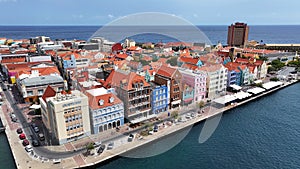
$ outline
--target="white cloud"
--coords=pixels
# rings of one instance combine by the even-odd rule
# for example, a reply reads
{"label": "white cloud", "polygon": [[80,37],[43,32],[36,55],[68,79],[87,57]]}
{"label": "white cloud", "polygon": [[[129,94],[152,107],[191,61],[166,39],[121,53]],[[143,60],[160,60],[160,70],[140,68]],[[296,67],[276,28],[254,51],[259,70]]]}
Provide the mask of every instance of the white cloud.
{"label": "white cloud", "polygon": [[115,18],[114,17],[114,15],[110,14],[107,16],[111,19]]}
{"label": "white cloud", "polygon": [[194,17],[197,18],[198,18],[198,15],[197,14],[193,14]]}

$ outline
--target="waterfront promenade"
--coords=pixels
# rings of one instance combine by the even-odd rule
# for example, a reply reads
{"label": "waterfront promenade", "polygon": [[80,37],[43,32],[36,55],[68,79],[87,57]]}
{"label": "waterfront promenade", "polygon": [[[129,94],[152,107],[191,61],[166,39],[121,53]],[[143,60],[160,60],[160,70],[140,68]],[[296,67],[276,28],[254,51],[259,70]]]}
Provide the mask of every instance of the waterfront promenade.
{"label": "waterfront promenade", "polygon": [[[123,138],[122,144],[124,145],[118,146],[111,150],[105,150],[101,155],[84,157],[81,153],[75,156],[63,159],[60,164],[53,164],[53,161],[50,160],[36,159],[25,151],[17,135],[16,130],[20,125],[11,122],[8,113],[4,111],[11,109],[8,106],[8,109],[3,105],[0,111],[0,116],[2,120],[4,126],[7,126],[5,131],[16,163],[17,168],[76,168],[90,166],[97,164],[122,154],[128,151],[142,146],[148,143],[150,143],[158,139],[193,125],[194,124],[209,118],[213,117],[233,108],[237,107],[244,104],[278,90],[293,84],[297,82],[292,82],[290,83],[286,83],[279,87],[272,90],[268,91],[239,103],[232,105],[227,106],[219,109],[214,108],[209,111],[206,110],[202,115],[180,123],[162,129],[158,132],[148,136],[141,140],[136,139],[132,142],[126,142],[127,137]],[[74,144],[71,143],[63,146],[67,149],[70,150],[74,149]],[[65,151],[63,150],[59,150],[57,146],[55,149],[51,148],[52,150],[57,151]],[[58,146],[61,148],[64,148],[62,146]]]}

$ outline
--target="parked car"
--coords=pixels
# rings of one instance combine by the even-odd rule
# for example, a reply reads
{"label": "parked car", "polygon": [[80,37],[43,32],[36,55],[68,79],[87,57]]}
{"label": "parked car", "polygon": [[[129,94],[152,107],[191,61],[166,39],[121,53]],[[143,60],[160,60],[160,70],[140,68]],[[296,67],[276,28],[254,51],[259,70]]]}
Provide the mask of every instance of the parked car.
{"label": "parked car", "polygon": [[17,122],[17,118],[15,114],[13,113],[11,113],[11,119],[13,122]]}
{"label": "parked car", "polygon": [[31,145],[27,145],[25,148],[26,151],[28,152],[32,152],[33,150]]}
{"label": "parked car", "polygon": [[34,139],[32,140],[32,144],[35,148],[36,147],[40,145],[38,141]]}
{"label": "parked car", "polygon": [[154,125],[153,131],[156,132],[158,132],[158,125]]}
{"label": "parked car", "polygon": [[38,133],[39,133],[40,130],[39,127],[36,126],[34,129],[35,132]]}
{"label": "parked car", "polygon": [[18,135],[19,134],[23,133],[22,128],[18,128],[16,131]]}
{"label": "parked car", "polygon": [[110,142],[107,147],[108,151],[110,149],[113,149],[114,145],[114,142]]}
{"label": "parked car", "polygon": [[101,154],[105,149],[105,145],[103,144],[102,144],[97,151],[98,154]]}
{"label": "parked car", "polygon": [[45,139],[44,134],[43,133],[39,133],[38,136],[40,141],[44,141]]}
{"label": "parked car", "polygon": [[24,139],[22,143],[24,145],[22,146],[26,146],[29,145],[29,141],[26,139]]}
{"label": "parked car", "polygon": [[134,135],[133,134],[129,134],[128,141],[129,142],[133,141]]}
{"label": "parked car", "polygon": [[61,159],[53,159],[53,164],[57,164],[61,163]]}
{"label": "parked car", "polygon": [[38,126],[34,123],[31,124],[31,125],[35,132],[38,133],[40,131]]}
{"label": "parked car", "polygon": [[149,136],[150,135],[153,135],[154,131],[152,130],[148,131]]}
{"label": "parked car", "polygon": [[102,143],[100,142],[94,142],[93,146],[94,144],[94,147],[100,147]]}
{"label": "parked car", "polygon": [[22,140],[26,139],[26,135],[23,133],[22,132],[19,136],[20,139]]}

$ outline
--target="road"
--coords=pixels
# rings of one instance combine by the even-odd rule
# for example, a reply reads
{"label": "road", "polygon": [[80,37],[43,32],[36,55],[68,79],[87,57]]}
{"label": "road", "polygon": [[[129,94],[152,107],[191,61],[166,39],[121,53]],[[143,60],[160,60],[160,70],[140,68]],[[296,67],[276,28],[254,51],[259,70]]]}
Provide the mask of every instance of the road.
{"label": "road", "polygon": [[[16,102],[12,95],[11,95],[9,90],[4,90],[6,91],[3,91],[8,102],[13,110],[14,114],[17,116],[18,122],[22,125],[23,131],[26,135],[27,137],[31,135],[35,135],[35,134],[32,128],[17,105],[16,106]],[[42,146],[38,147],[35,147],[33,148],[35,153],[36,154],[43,157],[51,159],[64,158],[66,158],[74,156],[83,152],[85,150],[83,149],[79,150],[70,152],[62,152],[52,151]],[[1,84],[2,90],[6,84],[2,83]]]}
{"label": "road", "polygon": [[282,68],[279,72],[278,70],[278,75],[287,77],[290,73],[291,72],[295,71],[295,67],[286,67]]}
{"label": "road", "polygon": [[[24,115],[18,106],[14,97],[10,92],[9,90],[6,90],[2,92],[4,93],[7,100],[10,104],[12,109],[13,109],[14,114],[17,116],[18,120],[22,126],[24,133],[28,136],[32,135],[36,137],[37,137],[36,133],[33,130],[33,129],[27,121],[26,117],[24,117]],[[45,158],[52,159],[59,159],[71,157],[86,152],[86,148],[84,146],[83,148],[72,151],[67,151],[63,152],[53,151],[48,149],[44,146],[41,146],[37,147],[33,147],[35,154],[36,154]],[[146,129],[142,126],[131,130],[127,132],[114,132],[114,135],[112,135],[106,139],[101,140],[103,144],[107,144],[110,142],[120,140],[127,140],[128,135],[131,133],[138,133],[143,130]],[[180,112],[180,116],[184,116],[187,113],[193,112],[197,113],[196,109],[182,109]],[[171,115],[170,117],[163,118],[163,121],[167,121],[172,119]],[[157,122],[153,122],[153,124],[158,124],[163,122],[161,121],[155,121]],[[2,90],[6,84],[2,83],[1,84]],[[91,136],[95,141],[97,137],[96,135],[95,136]]]}

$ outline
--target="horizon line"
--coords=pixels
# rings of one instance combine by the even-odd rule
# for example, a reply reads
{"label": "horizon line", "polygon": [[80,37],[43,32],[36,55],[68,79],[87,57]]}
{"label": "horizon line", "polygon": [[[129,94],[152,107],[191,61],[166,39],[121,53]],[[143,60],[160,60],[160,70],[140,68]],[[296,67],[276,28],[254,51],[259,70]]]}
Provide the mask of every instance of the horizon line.
{"label": "horizon line", "polygon": [[[204,24],[184,25],[104,25],[106,24],[102,25],[84,24],[35,24],[31,25],[23,24],[0,24],[0,26],[102,26],[100,27],[105,26],[229,26],[231,25],[219,24]],[[300,26],[300,24],[256,24],[250,25],[247,23],[245,23],[249,26]]]}

